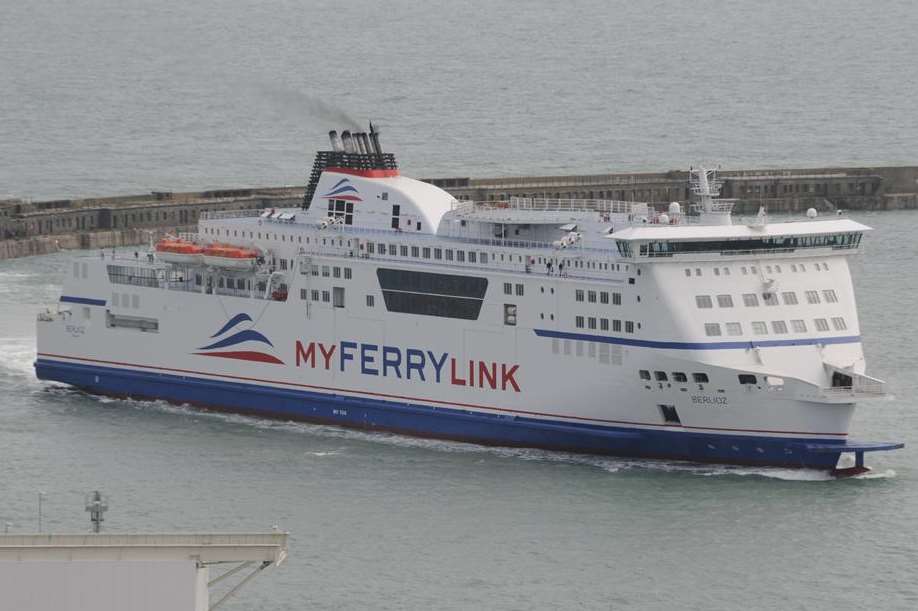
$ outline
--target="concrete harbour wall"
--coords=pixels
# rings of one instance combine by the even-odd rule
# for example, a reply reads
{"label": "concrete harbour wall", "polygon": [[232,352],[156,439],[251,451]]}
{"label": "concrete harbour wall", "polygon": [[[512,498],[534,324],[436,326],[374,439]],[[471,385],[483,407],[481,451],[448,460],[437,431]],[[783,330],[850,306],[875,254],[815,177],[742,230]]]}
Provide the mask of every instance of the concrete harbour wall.
{"label": "concrete harbour wall", "polygon": [[[144,195],[33,202],[25,199],[0,200],[0,259],[46,254],[63,250],[142,245],[168,232],[193,231],[201,214],[212,211],[294,207],[302,202],[304,186],[215,190],[188,193],[154,192]],[[821,211],[918,209],[918,166],[736,170],[720,172],[724,198],[734,199],[736,214],[755,214],[762,205],[771,213],[800,212],[812,207]],[[446,190],[460,200],[499,201],[514,197],[569,199],[608,199],[665,205],[674,201],[689,203],[688,171],[670,172],[492,178],[457,177],[424,179]]]}

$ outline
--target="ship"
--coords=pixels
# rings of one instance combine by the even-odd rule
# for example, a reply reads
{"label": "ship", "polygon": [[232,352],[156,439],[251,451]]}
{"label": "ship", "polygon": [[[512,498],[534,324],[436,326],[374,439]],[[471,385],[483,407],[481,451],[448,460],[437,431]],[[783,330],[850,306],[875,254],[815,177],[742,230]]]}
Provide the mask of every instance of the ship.
{"label": "ship", "polygon": [[370,132],[329,132],[330,147],[317,153],[300,207],[207,212],[199,218],[196,233],[167,237],[143,257],[103,252],[74,257],[58,303],[37,315],[36,377],[102,395],[167,401],[206,409],[475,443],[649,459],[820,469],[846,476],[864,472],[864,453],[901,448],[903,443],[849,440],[849,429],[857,401],[885,396],[886,383],[867,374],[850,264],[870,228],[843,215],[770,218],[764,209],[748,219],[733,216],[734,202],[721,198],[717,170],[691,168],[684,201],[661,205],[609,199],[502,197],[487,201],[460,200],[432,184],[404,176],[371,123]]}

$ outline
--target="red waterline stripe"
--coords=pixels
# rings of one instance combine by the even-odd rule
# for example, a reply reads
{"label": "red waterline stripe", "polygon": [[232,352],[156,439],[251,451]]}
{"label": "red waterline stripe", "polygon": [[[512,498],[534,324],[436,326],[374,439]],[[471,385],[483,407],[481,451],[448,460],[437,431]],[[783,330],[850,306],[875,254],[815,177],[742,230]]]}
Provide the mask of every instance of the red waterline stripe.
{"label": "red waterline stripe", "polygon": [[208,353],[202,352],[195,353],[195,355],[201,356],[218,357],[241,360],[277,364],[285,364],[279,359],[271,355],[264,353],[252,351],[226,351],[224,352],[212,352]]}
{"label": "red waterline stripe", "polygon": [[[521,414],[600,423],[655,427],[673,427],[667,424],[612,420],[563,415],[550,413],[496,407],[477,404],[447,401],[358,390],[322,386],[258,378],[212,373],[190,370],[78,357],[48,353],[38,353],[38,356],[43,356],[98,363],[163,371],[192,374],[254,382],[258,382],[321,390],[412,401],[481,409],[507,413]],[[758,429],[744,429],[713,427],[699,427],[682,425],[683,429],[755,433],[819,436],[837,436],[846,437],[849,433],[824,433],[804,431],[782,431]]]}

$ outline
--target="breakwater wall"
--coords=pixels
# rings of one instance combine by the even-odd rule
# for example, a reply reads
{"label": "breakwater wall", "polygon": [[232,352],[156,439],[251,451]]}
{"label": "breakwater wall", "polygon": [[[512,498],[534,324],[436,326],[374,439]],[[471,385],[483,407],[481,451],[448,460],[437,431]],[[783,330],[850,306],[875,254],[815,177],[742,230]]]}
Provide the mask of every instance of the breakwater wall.
{"label": "breakwater wall", "polygon": [[[918,209],[918,166],[900,166],[896,167],[825,168],[750,170],[728,170],[718,173],[723,182],[722,198],[736,200],[734,210],[739,214],[755,214],[762,205],[771,213],[802,212],[812,207],[820,211]],[[447,190],[459,199],[478,201],[501,201],[513,196],[558,199],[602,199],[667,204],[674,201],[684,203],[691,201],[687,171],[670,172],[497,178],[441,178],[427,180]]]}
{"label": "breakwater wall", "polygon": [[[145,244],[167,232],[193,231],[201,214],[213,211],[295,207],[301,204],[305,186],[267,188],[227,189],[187,193],[155,192],[143,195],[34,202],[26,199],[0,200],[0,259],[52,253],[60,250],[104,248]],[[720,172],[723,183],[722,197],[737,201],[734,208],[737,214],[755,214],[762,205],[771,213],[802,212],[811,207],[821,211],[918,209],[918,166],[731,170]],[[605,199],[665,205],[674,201],[691,202],[687,171],[492,178],[451,177],[426,179],[461,200],[500,201],[513,196],[564,199]]]}
{"label": "breakwater wall", "polygon": [[55,235],[34,236],[26,238],[0,241],[0,260],[21,257],[50,254],[64,250],[87,249],[101,249],[117,247],[146,245],[168,233],[175,233],[195,230],[195,226],[186,226],[182,227],[164,227],[153,230],[130,229],[112,230],[105,230],[90,232],[66,233]]}

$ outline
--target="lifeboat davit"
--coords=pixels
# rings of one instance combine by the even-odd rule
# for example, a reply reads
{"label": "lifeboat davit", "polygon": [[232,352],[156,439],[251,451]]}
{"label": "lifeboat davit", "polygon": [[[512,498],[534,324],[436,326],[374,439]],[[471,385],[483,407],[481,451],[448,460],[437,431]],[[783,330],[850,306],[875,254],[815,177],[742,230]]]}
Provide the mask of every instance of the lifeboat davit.
{"label": "lifeboat davit", "polygon": [[185,240],[171,238],[167,238],[160,241],[156,244],[155,249],[158,258],[164,262],[184,264],[201,264],[204,247]]}
{"label": "lifeboat davit", "polygon": [[229,245],[213,244],[203,248],[203,260],[205,264],[210,266],[229,269],[244,270],[250,269],[254,266],[259,255],[258,251],[252,249]]}

